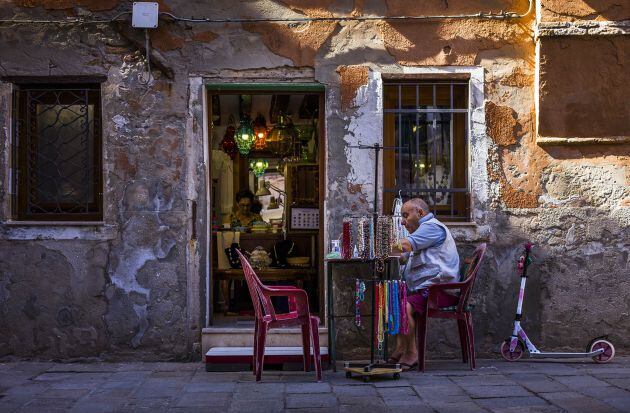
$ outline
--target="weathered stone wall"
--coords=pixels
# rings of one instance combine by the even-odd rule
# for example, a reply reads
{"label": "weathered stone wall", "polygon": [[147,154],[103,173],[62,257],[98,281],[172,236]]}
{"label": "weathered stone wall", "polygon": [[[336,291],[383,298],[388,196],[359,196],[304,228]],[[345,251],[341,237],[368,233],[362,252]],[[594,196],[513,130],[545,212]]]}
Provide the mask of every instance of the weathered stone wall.
{"label": "weathered stone wall", "polygon": [[[630,151],[623,144],[566,146],[581,136],[630,136],[623,116],[628,89],[625,33],[603,39],[595,34],[577,38],[582,31],[561,30],[536,38],[536,14],[545,24],[629,19],[627,7],[613,1],[543,1],[527,16],[516,20],[360,21],[300,23],[196,24],[161,20],[159,29],[151,31],[153,80],[148,88],[138,83],[144,72],[142,32],[131,29],[128,23],[76,26],[0,24],[0,76],[104,74],[103,99],[105,203],[103,226],[0,225],[0,356],[184,358],[191,356],[203,323],[204,231],[203,81],[315,81],[326,85],[326,241],[337,236],[343,214],[368,212],[373,202],[374,155],[348,146],[382,142],[382,74],[442,73],[472,73],[475,100],[470,143],[473,210],[472,224],[451,227],[464,256],[478,243],[489,242],[489,250],[474,293],[476,338],[480,354],[490,355],[511,329],[518,283],[514,266],[524,240],[537,243],[525,306],[525,325],[544,349],[579,349],[593,336],[608,333],[621,352],[629,350],[623,336],[630,327],[627,277],[630,246]],[[316,1],[250,2],[220,1],[208,3],[162,0],[160,8],[179,16],[244,17],[291,17],[345,15],[455,14],[507,10],[526,13],[528,0],[496,0],[461,2],[425,1]],[[129,1],[52,1],[16,1],[0,10],[0,18],[110,17],[131,7]],[[3,222],[9,217],[10,84],[0,82],[0,199]],[[460,351],[454,327],[447,322],[431,322],[431,356],[445,356]],[[361,333],[339,339],[346,352],[361,341]],[[340,287],[335,294],[337,307],[349,309],[348,294]],[[575,100],[604,102],[576,112],[570,105]],[[540,135],[567,138],[551,146],[537,136],[537,118]],[[198,202],[198,222],[190,223],[192,202]],[[571,51],[581,44],[590,53],[577,55]],[[191,240],[192,225],[196,225],[199,240]],[[594,82],[585,75],[585,71],[598,72]],[[597,101],[600,88],[607,94]]]}

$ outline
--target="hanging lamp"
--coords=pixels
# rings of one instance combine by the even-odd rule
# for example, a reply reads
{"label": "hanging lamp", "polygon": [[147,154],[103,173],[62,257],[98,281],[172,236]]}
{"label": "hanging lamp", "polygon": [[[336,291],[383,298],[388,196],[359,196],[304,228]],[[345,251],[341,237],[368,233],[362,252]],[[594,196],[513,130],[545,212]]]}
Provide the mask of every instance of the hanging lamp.
{"label": "hanging lamp", "polygon": [[267,161],[258,159],[260,160],[254,160],[250,162],[250,168],[253,172],[256,177],[259,178],[264,175],[265,172],[269,165]]}
{"label": "hanging lamp", "polygon": [[239,151],[241,155],[246,156],[250,151],[254,143],[255,138],[251,123],[250,117],[246,115],[241,119],[239,127],[236,130],[235,136],[235,140]]}
{"label": "hanging lamp", "polygon": [[238,152],[237,145],[234,139],[235,133],[235,127],[231,124],[227,126],[226,131],[222,139],[219,144],[222,150],[233,160]]}
{"label": "hanging lamp", "polygon": [[267,138],[267,146],[276,156],[285,156],[291,153],[295,144],[296,137],[295,136],[295,130],[292,123],[288,123],[287,118],[284,114],[278,114],[278,122],[272,129]]}
{"label": "hanging lamp", "polygon": [[255,119],[253,123],[253,129],[255,137],[255,141],[253,147],[256,150],[264,150],[266,147],[266,140],[268,132],[267,128],[266,121],[263,115],[259,113]]}

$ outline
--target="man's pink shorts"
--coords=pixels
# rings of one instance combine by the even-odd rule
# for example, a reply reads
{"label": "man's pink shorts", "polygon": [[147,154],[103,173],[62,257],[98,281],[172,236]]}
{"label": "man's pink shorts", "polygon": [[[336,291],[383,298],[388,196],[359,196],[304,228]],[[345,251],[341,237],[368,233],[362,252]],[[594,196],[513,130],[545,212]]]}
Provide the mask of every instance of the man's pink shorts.
{"label": "man's pink shorts", "polygon": [[[424,288],[425,289],[421,289],[416,293],[408,295],[407,300],[411,305],[414,311],[419,314],[423,314],[426,302],[429,294],[428,289]],[[442,291],[437,291],[437,303],[439,308],[446,307],[456,305],[459,301],[459,297],[446,293]]]}

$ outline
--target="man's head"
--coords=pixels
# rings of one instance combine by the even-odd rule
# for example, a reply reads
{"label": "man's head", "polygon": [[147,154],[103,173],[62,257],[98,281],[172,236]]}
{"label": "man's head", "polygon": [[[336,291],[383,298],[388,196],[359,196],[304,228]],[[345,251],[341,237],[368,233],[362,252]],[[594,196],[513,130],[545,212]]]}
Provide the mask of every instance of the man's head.
{"label": "man's head", "polygon": [[254,201],[254,196],[252,192],[247,189],[239,191],[236,195],[237,207],[240,213],[244,215],[250,215],[252,205]]}
{"label": "man's head", "polygon": [[412,198],[403,204],[401,211],[402,218],[401,222],[410,233],[412,233],[418,229],[420,219],[429,213],[429,208],[425,201],[419,198]]}

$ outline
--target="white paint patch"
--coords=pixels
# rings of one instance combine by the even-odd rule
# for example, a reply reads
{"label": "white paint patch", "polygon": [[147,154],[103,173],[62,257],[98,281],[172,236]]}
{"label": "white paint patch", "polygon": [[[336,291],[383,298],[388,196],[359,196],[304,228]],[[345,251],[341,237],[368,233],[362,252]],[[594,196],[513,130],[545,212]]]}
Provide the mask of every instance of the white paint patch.
{"label": "white paint patch", "polygon": [[[353,148],[349,146],[383,144],[382,82],[379,74],[369,71],[368,84],[360,87],[355,98],[355,103],[358,107],[354,115],[350,117],[346,135],[344,136],[344,140],[347,144],[345,152],[350,169],[347,179],[348,183],[360,185],[367,201],[371,206],[374,200],[374,184],[375,150]],[[381,180],[379,175],[379,191]],[[382,163],[382,157],[378,160]]]}
{"label": "white paint patch", "polygon": [[115,115],[112,119],[113,122],[115,127],[116,131],[123,131],[127,132],[130,130],[125,125],[129,124],[129,120],[124,117],[125,116],[119,115]]}

